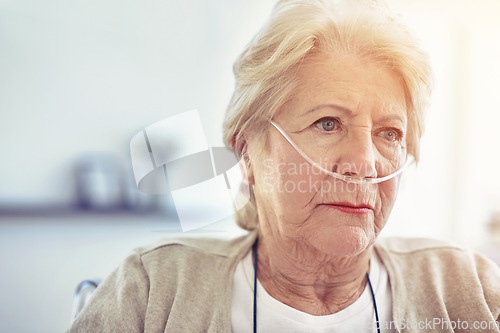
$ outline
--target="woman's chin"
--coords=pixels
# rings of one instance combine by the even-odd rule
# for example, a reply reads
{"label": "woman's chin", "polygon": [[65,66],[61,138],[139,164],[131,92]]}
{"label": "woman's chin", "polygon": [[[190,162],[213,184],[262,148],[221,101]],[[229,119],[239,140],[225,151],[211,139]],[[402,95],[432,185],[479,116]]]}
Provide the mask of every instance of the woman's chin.
{"label": "woman's chin", "polygon": [[322,253],[334,257],[343,258],[356,256],[367,250],[374,240],[374,233],[358,226],[339,226],[334,229],[327,232],[319,232],[310,239],[311,244]]}

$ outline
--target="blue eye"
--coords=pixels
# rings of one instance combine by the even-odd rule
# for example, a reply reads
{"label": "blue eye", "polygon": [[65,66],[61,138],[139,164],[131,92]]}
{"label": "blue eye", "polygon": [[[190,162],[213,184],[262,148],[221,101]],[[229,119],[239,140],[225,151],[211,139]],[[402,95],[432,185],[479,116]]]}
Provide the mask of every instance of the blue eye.
{"label": "blue eye", "polygon": [[322,118],[316,121],[315,125],[321,130],[328,131],[332,131],[340,126],[339,121],[337,118],[327,117],[323,118]]}
{"label": "blue eye", "polygon": [[380,135],[385,139],[390,142],[396,142],[401,140],[402,138],[402,133],[399,131],[395,129],[387,129],[382,131],[378,134]]}

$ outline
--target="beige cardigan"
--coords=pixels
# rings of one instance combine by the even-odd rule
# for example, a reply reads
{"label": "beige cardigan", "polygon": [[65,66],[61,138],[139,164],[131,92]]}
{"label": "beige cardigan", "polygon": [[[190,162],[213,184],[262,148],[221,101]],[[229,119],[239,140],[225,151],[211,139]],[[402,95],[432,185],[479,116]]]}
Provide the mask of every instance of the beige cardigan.
{"label": "beige cardigan", "polygon": [[[77,318],[68,332],[231,332],[231,303],[232,277],[237,264],[250,249],[256,236],[252,233],[231,241],[201,239],[164,240],[135,250],[98,288],[90,301]],[[393,295],[393,317],[395,322],[400,324],[401,332],[453,332],[452,325],[429,326],[435,320],[450,320],[459,325],[458,332],[500,332],[499,328],[485,329],[474,329],[471,325],[489,324],[500,319],[500,267],[482,256],[444,242],[425,239],[379,239],[374,247],[388,271]],[[465,330],[464,321],[470,325]]]}

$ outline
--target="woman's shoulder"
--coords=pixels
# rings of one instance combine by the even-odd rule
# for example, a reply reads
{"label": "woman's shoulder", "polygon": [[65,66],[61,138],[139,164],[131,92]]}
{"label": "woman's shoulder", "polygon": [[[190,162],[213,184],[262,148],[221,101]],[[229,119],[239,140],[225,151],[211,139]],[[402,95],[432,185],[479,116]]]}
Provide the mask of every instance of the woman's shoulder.
{"label": "woman's shoulder", "polygon": [[214,274],[214,267],[227,267],[228,269],[244,255],[251,247],[255,239],[255,234],[249,233],[242,236],[228,239],[220,238],[190,237],[168,238],[161,239],[147,245],[135,248],[129,256],[134,261],[145,271],[147,275],[154,279],[155,276],[161,276],[166,272],[171,275],[185,274],[193,269],[202,270],[203,268]]}
{"label": "woman's shoulder", "polygon": [[384,261],[392,261],[400,263],[407,262],[412,265],[418,264],[423,265],[419,267],[430,266],[440,266],[448,269],[452,267],[457,268],[461,266],[465,267],[469,266],[478,270],[488,269],[498,275],[499,282],[500,284],[500,267],[491,260],[478,252],[466,247],[461,246],[452,242],[442,240],[426,238],[381,238],[375,243],[375,248]]}
{"label": "woman's shoulder", "polygon": [[216,238],[194,237],[189,237],[163,238],[146,245],[138,247],[132,251],[142,259],[155,258],[180,258],[194,256],[230,257],[236,255],[240,252],[250,247],[255,238],[255,234],[250,233],[234,238]]}
{"label": "woman's shoulder", "polygon": [[375,248],[388,270],[395,278],[400,277],[404,279],[406,275],[415,278],[421,277],[425,283],[431,283],[438,278],[442,282],[449,281],[452,289],[462,285],[468,288],[474,283],[484,290],[495,295],[496,302],[500,307],[500,266],[489,258],[480,253],[469,248],[460,246],[451,242],[433,239],[421,238],[386,238],[377,241]]}
{"label": "woman's shoulder", "polygon": [[[206,321],[192,322],[192,318],[198,317],[210,320],[212,314],[220,304],[224,304],[225,297],[230,291],[229,276],[239,257],[244,255],[255,239],[255,235],[251,233],[243,236],[231,239],[189,238],[170,238],[162,239],[145,246],[135,248],[106,279],[98,288],[89,303],[77,318],[70,332],[142,332],[147,326],[149,331],[166,331],[166,319],[174,327],[185,327],[189,321],[194,325],[192,331],[201,331],[204,325],[208,325]],[[175,299],[176,311],[171,310]],[[193,308],[193,302],[200,305]]]}
{"label": "woman's shoulder", "polygon": [[[388,238],[376,240],[375,249],[381,259],[388,272],[392,287],[395,291],[399,303],[404,304],[409,294],[413,304],[423,304],[427,311],[438,313],[444,308],[453,309],[453,315],[458,318],[470,314],[474,317],[490,313],[493,319],[500,319],[500,267],[490,259],[477,252],[450,242],[432,239],[414,238]],[[410,316],[406,312],[403,316]],[[473,304],[474,311],[470,310]],[[434,296],[429,298],[429,293]],[[464,303],[467,299],[468,304]]]}
{"label": "woman's shoulder", "polygon": [[387,238],[381,238],[377,240],[375,247],[394,254],[408,254],[422,252],[430,252],[442,250],[459,251],[459,252],[468,250],[452,242],[429,238],[414,238],[392,237]]}

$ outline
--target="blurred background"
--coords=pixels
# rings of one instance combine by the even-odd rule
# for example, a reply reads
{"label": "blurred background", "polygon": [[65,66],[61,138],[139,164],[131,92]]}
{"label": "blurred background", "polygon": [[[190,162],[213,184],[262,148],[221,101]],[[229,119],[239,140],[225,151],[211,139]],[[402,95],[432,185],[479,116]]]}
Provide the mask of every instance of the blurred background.
{"label": "blurred background", "polygon": [[[128,145],[132,136],[154,122],[187,110],[198,109],[209,146],[222,145],[221,126],[225,109],[233,88],[232,63],[267,17],[274,2],[267,0],[184,0],[180,1],[56,0],[0,0],[0,258],[2,265],[0,292],[0,332],[63,332],[69,325],[74,290],[82,279],[106,276],[132,248],[159,238],[183,235],[169,196],[143,195],[136,190],[131,169]],[[450,240],[481,251],[500,263],[500,178],[496,174],[500,160],[500,109],[498,99],[500,88],[500,3],[496,0],[467,1],[463,0],[389,0],[391,7],[400,13],[421,38],[431,57],[436,81],[432,104],[426,119],[426,131],[422,143],[420,164],[406,172],[399,197],[383,236],[432,237]],[[194,237],[205,236],[232,237],[241,232],[228,219],[186,234]]]}

